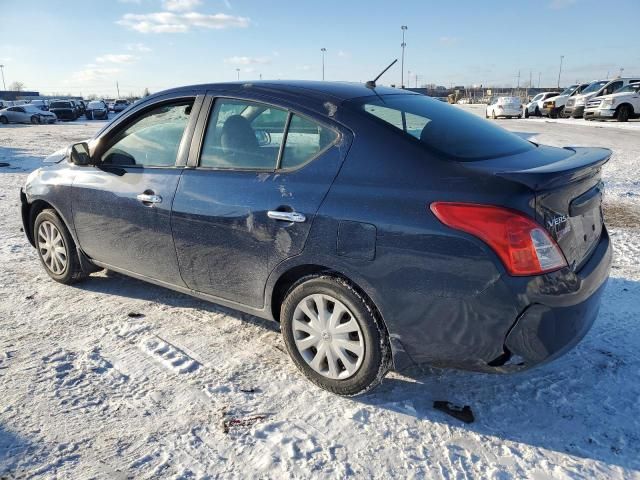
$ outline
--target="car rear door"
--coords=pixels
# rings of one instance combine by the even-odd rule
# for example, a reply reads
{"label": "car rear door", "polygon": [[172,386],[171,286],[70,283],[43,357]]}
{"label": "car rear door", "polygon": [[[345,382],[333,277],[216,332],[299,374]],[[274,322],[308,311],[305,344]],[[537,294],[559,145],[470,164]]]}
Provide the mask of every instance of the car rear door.
{"label": "car rear door", "polygon": [[180,181],[173,207],[172,227],[182,277],[189,288],[232,302],[260,309],[264,303],[264,288],[269,274],[278,263],[302,252],[315,215],[343,160],[343,151],[335,146],[341,136],[335,129],[261,98],[211,98],[203,110],[199,122],[200,134],[194,135],[189,162],[190,169],[186,169]]}
{"label": "car rear door", "polygon": [[176,94],[140,107],[122,119],[100,137],[98,144],[91,151],[95,166],[79,167],[73,185],[73,220],[80,246],[89,257],[105,265],[173,285],[184,285],[180,277],[170,225],[171,205],[188,152],[188,146],[203,96]]}

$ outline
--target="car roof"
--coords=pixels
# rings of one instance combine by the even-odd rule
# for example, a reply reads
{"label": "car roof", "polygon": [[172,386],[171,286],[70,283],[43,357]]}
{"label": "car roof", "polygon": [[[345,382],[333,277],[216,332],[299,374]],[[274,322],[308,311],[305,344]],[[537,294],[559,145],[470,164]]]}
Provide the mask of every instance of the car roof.
{"label": "car roof", "polygon": [[166,93],[192,89],[205,90],[231,90],[250,89],[257,92],[267,93],[273,96],[279,96],[288,97],[292,94],[303,94],[318,97],[328,97],[338,101],[342,101],[374,95],[403,94],[420,95],[411,91],[382,86],[378,86],[374,89],[366,87],[365,84],[348,82],[311,81],[305,80],[263,80],[265,81],[236,82],[203,84],[180,87],[159,93]]}

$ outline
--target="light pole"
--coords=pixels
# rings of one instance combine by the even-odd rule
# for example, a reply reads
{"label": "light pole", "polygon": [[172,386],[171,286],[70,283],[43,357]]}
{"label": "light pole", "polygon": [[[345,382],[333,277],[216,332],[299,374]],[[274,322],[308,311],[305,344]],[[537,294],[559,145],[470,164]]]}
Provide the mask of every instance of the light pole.
{"label": "light pole", "polygon": [[401,25],[402,35],[402,41],[401,45],[402,49],[401,72],[401,88],[404,88],[404,59],[406,43],[405,42],[405,31],[409,28],[405,25]]}
{"label": "light pole", "polygon": [[0,65],[0,70],[2,73],[3,88],[6,92],[6,86],[4,76],[4,65]]}
{"label": "light pole", "polygon": [[240,78],[240,68],[236,68],[237,75],[237,79],[239,82]]}
{"label": "light pole", "polygon": [[561,55],[560,58],[560,66],[559,70],[557,87],[559,90],[560,86],[560,82],[562,69],[562,66],[564,55]]}
{"label": "light pole", "polygon": [[619,74],[620,79],[623,75],[624,69],[625,68],[621,67],[619,73]]}
{"label": "light pole", "polygon": [[321,49],[322,55],[322,79],[324,82],[325,78],[325,58],[326,48],[322,47]]}

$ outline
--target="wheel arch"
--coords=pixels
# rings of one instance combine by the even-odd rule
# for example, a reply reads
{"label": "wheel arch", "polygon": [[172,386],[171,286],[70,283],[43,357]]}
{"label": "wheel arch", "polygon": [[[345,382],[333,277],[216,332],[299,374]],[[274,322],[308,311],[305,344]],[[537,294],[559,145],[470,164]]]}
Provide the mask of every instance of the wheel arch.
{"label": "wheel arch", "polygon": [[365,299],[387,335],[391,350],[391,360],[395,370],[403,370],[414,365],[413,361],[408,354],[397,336],[391,332],[382,312],[372,295],[366,291],[371,288],[364,279],[354,279],[355,276],[319,263],[305,263],[292,266],[281,272],[273,284],[267,307],[276,321],[280,322],[280,312],[282,304],[289,289],[298,281],[306,276],[323,274],[332,275],[345,281]]}
{"label": "wheel arch", "polygon": [[632,104],[626,101],[617,106],[616,109],[616,115],[617,115],[620,109],[624,106],[626,106],[630,108],[631,110],[631,114],[634,115],[640,113],[640,112],[636,112]]}

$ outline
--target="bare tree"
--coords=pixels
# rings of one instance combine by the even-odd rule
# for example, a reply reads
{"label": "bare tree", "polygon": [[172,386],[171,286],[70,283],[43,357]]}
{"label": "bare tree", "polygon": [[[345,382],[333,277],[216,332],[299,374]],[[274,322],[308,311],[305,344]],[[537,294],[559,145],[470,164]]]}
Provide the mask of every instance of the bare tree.
{"label": "bare tree", "polygon": [[23,82],[16,81],[9,85],[9,90],[12,91],[21,92],[24,90],[25,86]]}
{"label": "bare tree", "polygon": [[143,93],[143,97],[146,97],[150,95],[149,89],[147,88],[145,88]]}

